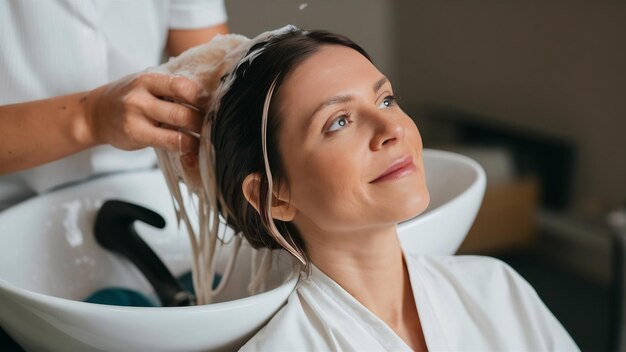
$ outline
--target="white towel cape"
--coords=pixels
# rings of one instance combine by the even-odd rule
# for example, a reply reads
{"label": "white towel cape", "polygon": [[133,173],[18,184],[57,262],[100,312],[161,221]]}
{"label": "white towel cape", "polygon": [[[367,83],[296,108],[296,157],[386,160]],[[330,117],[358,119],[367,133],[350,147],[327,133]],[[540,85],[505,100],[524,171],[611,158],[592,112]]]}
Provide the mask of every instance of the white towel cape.
{"label": "white towel cape", "polygon": [[[579,351],[573,340],[540,299],[533,288],[516,272],[504,262],[492,258],[479,256],[441,256],[405,254],[411,283],[427,346],[430,351]],[[290,296],[286,305],[243,347],[242,351],[410,351],[409,347],[382,321],[335,282],[314,266],[311,277],[300,282],[298,287]]]}

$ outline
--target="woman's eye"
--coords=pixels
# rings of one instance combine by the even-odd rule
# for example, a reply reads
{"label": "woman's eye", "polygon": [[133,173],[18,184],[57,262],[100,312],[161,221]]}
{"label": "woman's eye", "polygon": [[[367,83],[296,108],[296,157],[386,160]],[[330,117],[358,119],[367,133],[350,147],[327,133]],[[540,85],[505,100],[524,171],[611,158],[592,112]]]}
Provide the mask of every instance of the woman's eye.
{"label": "woman's eye", "polygon": [[386,96],[379,105],[379,108],[387,108],[393,106],[397,103],[397,99],[395,96],[391,95],[387,96]]}
{"label": "woman's eye", "polygon": [[349,115],[342,115],[333,121],[332,125],[328,128],[328,132],[332,132],[341,129],[349,124]]}

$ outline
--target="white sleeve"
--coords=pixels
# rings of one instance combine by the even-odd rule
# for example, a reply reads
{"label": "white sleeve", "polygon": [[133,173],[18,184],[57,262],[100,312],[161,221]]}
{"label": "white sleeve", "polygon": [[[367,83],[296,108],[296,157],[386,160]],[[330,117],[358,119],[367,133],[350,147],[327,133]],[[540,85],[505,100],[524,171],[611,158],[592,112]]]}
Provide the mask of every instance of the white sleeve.
{"label": "white sleeve", "polygon": [[433,297],[437,296],[436,312],[438,318],[446,328],[448,343],[455,349],[461,346],[466,346],[466,350],[566,351],[580,351],[575,342],[562,325],[540,298],[535,290],[524,278],[505,262],[493,258],[478,256],[442,256],[432,261],[433,269],[428,271],[433,274]]}
{"label": "white sleeve", "polygon": [[502,263],[510,275],[511,281],[511,290],[509,293],[513,302],[519,303],[519,319],[527,321],[526,330],[528,338],[532,340],[531,336],[542,340],[551,351],[578,351],[580,350],[572,338],[550,310],[541,299],[533,287],[517,272],[507,264]]}
{"label": "white sleeve", "polygon": [[[490,301],[493,308],[498,307],[502,308],[500,324],[511,327],[510,331],[520,331],[518,337],[522,338],[533,346],[546,351],[580,351],[573,339],[541,299],[535,290],[521,275],[505,262],[495,259],[490,259],[493,263],[494,273],[500,272],[499,276],[501,280],[493,280],[498,283],[495,287],[500,287],[503,294],[500,300],[494,296]],[[508,310],[508,314],[504,312]]]}
{"label": "white sleeve", "polygon": [[170,13],[169,28],[176,29],[192,29],[215,26],[227,22],[227,14],[223,0],[171,0],[170,9]]}

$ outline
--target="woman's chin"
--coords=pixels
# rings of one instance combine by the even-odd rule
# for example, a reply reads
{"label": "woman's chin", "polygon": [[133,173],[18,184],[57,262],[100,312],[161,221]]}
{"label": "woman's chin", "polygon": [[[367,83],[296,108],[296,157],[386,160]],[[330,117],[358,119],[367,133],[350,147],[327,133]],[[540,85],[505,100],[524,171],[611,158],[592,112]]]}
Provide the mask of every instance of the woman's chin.
{"label": "woman's chin", "polygon": [[397,206],[396,210],[398,222],[406,221],[415,217],[419,215],[424,212],[427,208],[429,204],[430,200],[430,195],[427,189],[424,187],[423,191],[416,194],[412,194]]}

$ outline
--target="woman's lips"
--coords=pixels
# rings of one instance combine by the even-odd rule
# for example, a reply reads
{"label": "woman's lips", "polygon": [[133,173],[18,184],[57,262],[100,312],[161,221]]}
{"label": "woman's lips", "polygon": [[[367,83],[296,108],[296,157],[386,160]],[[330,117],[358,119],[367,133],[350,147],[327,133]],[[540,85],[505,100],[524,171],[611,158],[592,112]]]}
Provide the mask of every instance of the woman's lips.
{"label": "woman's lips", "polygon": [[375,179],[369,182],[372,183],[376,183],[400,178],[412,173],[416,170],[416,166],[413,163],[411,155],[407,155],[395,160],[388,169]]}

